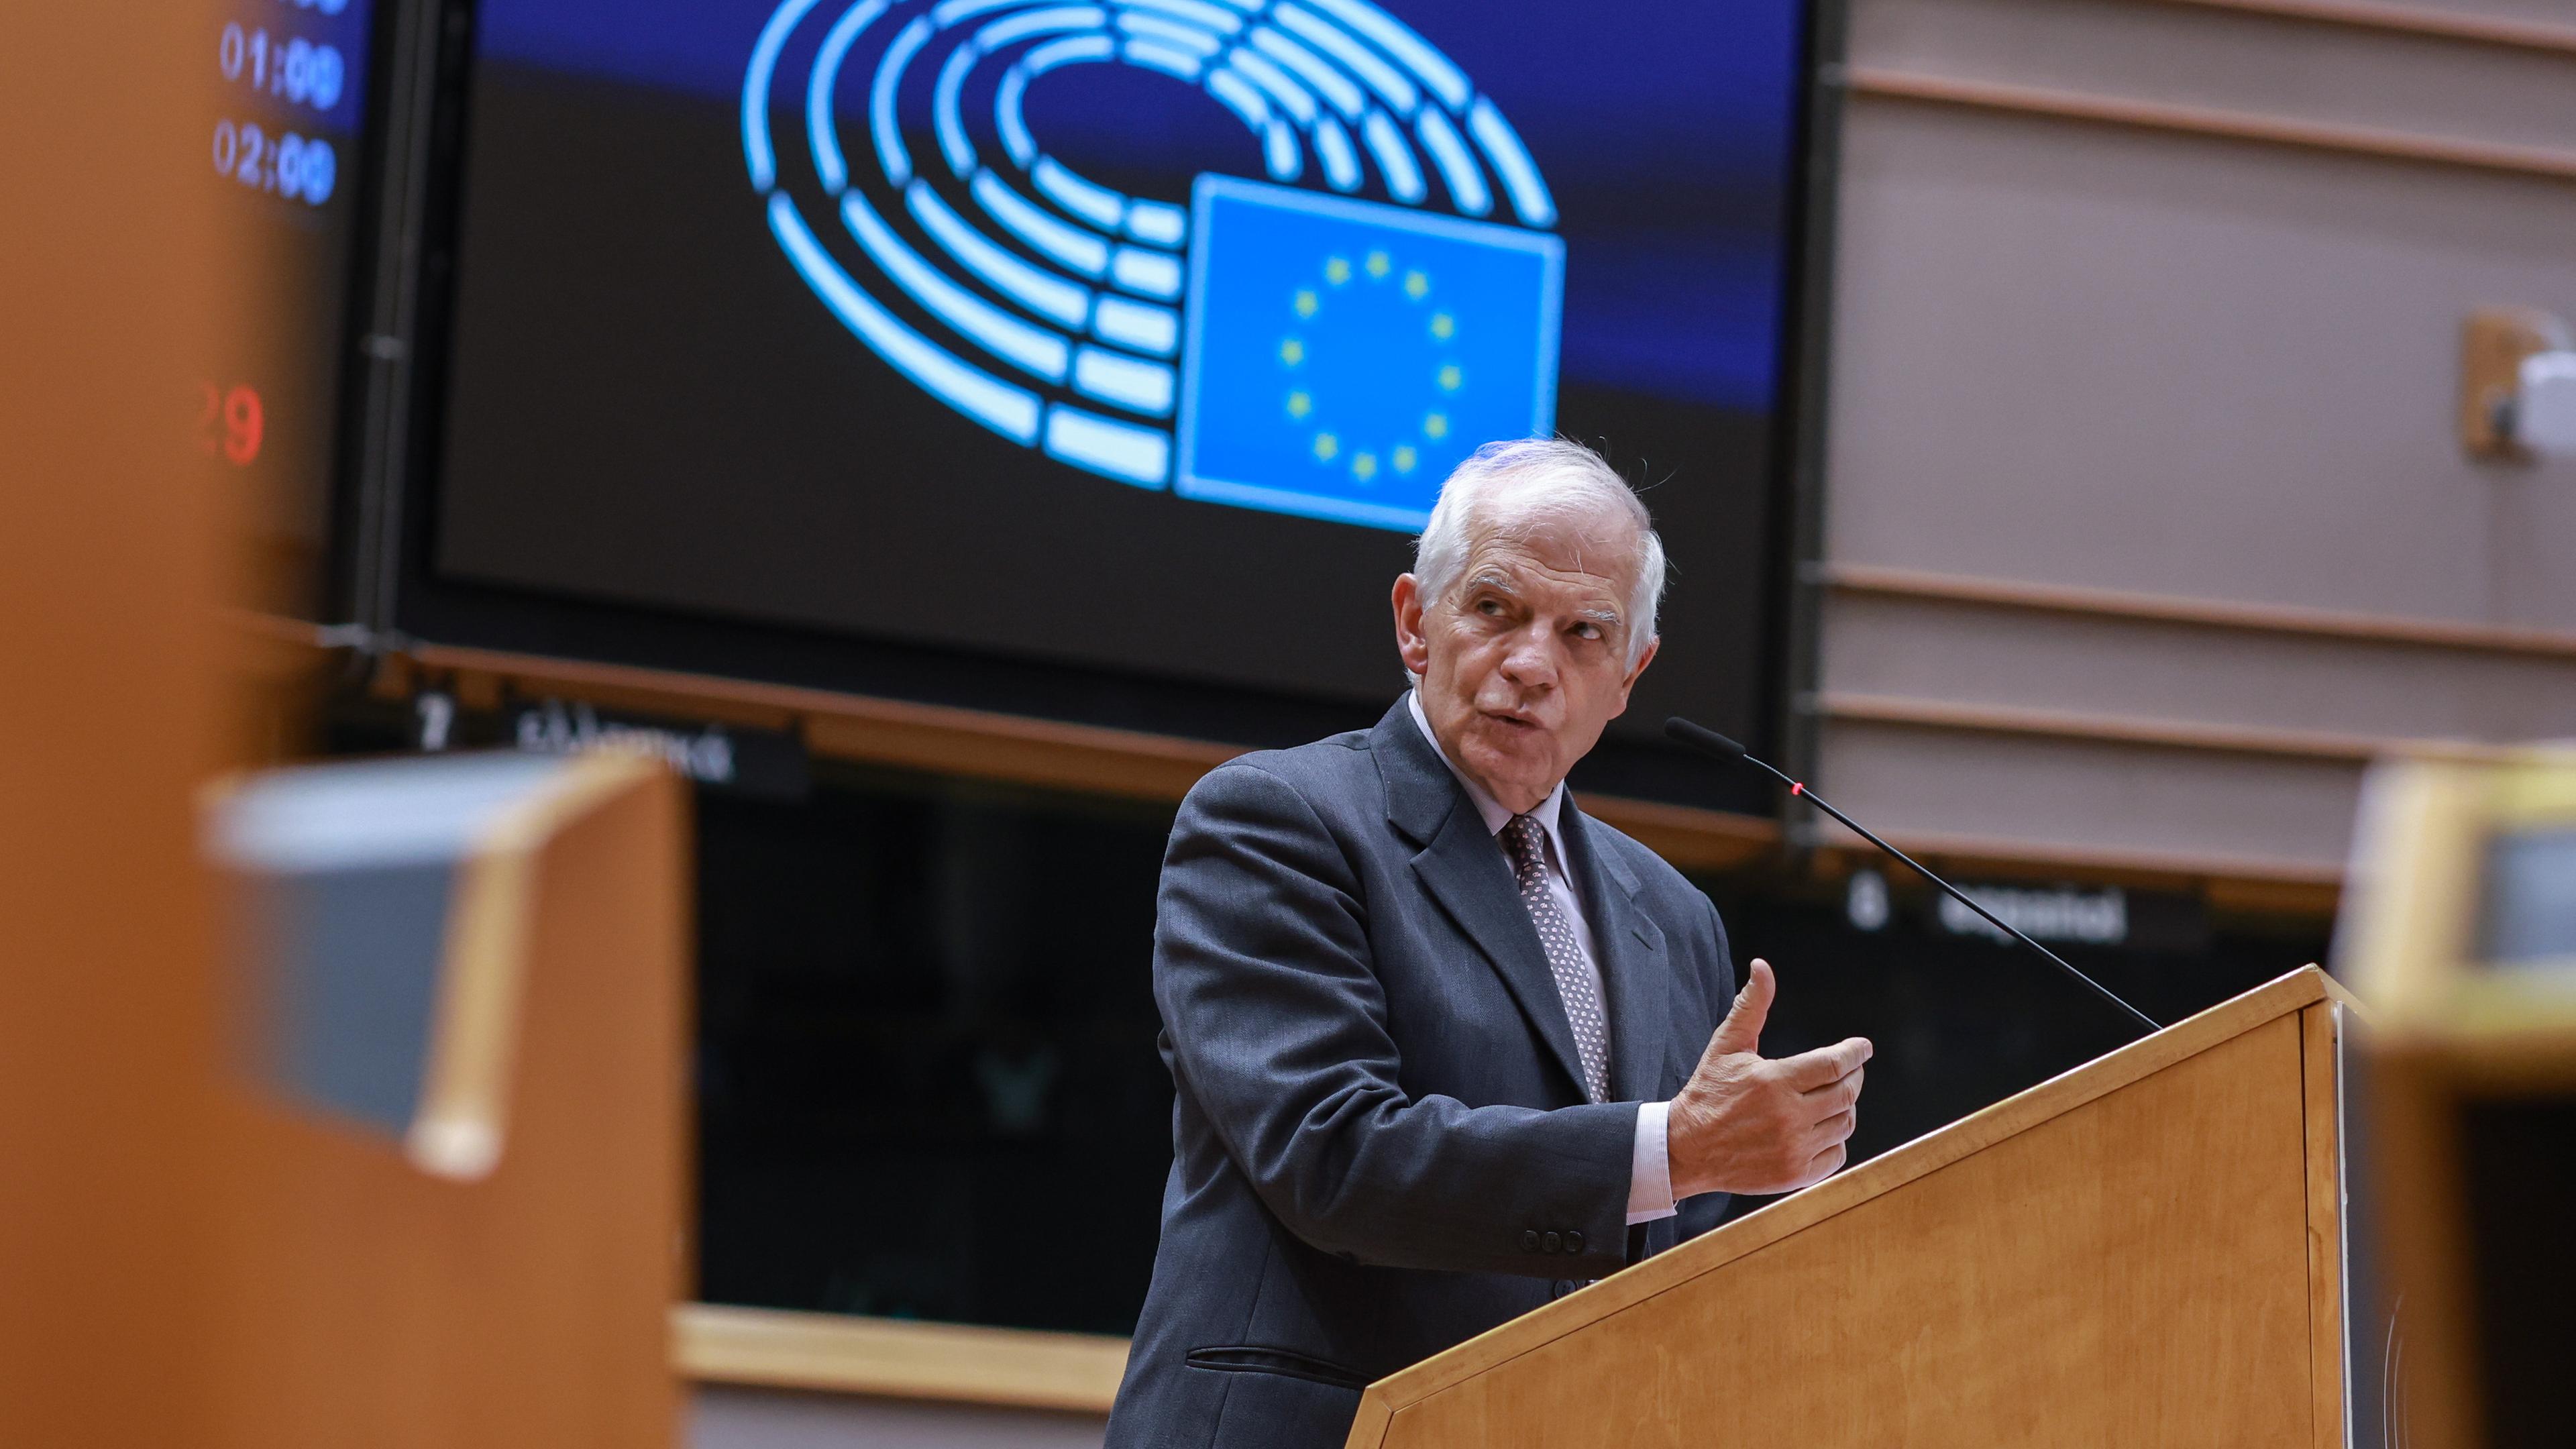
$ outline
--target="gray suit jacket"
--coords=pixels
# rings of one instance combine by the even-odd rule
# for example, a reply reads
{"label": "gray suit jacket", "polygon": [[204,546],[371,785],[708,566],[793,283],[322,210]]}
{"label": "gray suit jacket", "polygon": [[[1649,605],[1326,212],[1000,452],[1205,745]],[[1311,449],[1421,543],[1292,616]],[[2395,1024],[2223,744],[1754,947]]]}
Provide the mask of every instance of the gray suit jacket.
{"label": "gray suit jacket", "polygon": [[1638,843],[1569,807],[1560,818],[1607,985],[1613,1103],[1587,1104],[1568,1018],[1502,850],[1400,700],[1374,729],[1238,759],[1206,776],[1185,799],[1166,852],[1153,965],[1164,1057],[1175,1082],[1174,1148],[1154,1277],[1110,1427],[1110,1446],[1339,1446],[1364,1385],[1712,1225],[1723,1212],[1721,1195],[1690,1200],[1678,1216],[1630,1230],[1624,1223],[1638,1102],[1671,1098],[1689,1075],[1735,989],[1723,929],[1708,899]]}

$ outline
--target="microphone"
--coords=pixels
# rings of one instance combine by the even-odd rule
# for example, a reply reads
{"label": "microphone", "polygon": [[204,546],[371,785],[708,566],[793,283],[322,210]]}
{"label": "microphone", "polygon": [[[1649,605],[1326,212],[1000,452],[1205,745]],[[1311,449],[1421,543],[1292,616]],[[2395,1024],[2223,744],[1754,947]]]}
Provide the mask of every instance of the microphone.
{"label": "microphone", "polygon": [[1742,760],[1787,785],[1792,795],[1803,798],[1927,880],[1938,889],[2052,964],[2152,1031],[2161,1030],[2160,1024],[2070,963],[1997,916],[1938,875],[1840,811],[1798,781],[1748,753],[1742,743],[1680,717],[1670,717],[1664,725],[1667,738],[1721,761]]}

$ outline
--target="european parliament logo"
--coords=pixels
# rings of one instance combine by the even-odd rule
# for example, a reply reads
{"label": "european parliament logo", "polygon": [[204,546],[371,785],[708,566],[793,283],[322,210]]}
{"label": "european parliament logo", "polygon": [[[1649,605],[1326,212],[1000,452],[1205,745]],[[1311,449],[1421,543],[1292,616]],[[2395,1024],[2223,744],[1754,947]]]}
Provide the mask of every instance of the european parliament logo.
{"label": "european parliament logo", "polygon": [[[925,393],[1001,436],[1084,473],[1217,503],[1410,531],[1422,527],[1444,474],[1478,443],[1552,427],[1564,254],[1547,185],[1503,114],[1438,48],[1368,0],[784,0],[761,31],[745,72],[741,119],[747,169],[787,262],[867,349]],[[1189,198],[1130,196],[1082,175],[1048,152],[1023,110],[1030,82],[1057,69],[1096,64],[1137,66],[1201,88],[1256,139],[1264,177],[1198,176]],[[801,121],[804,163],[781,167],[775,123]],[[1382,201],[1359,197],[1373,172]]]}

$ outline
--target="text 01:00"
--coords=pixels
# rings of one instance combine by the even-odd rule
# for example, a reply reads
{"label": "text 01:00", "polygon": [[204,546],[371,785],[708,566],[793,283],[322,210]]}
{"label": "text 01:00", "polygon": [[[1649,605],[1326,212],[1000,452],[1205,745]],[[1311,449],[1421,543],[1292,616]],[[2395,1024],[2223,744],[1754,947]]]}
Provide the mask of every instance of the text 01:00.
{"label": "text 01:00", "polygon": [[239,22],[225,25],[218,44],[219,67],[226,81],[248,80],[251,88],[323,111],[330,111],[340,101],[345,79],[345,62],[336,47],[295,38],[276,43],[265,28],[245,29]]}
{"label": "text 01:00", "polygon": [[327,140],[288,133],[272,136],[256,123],[217,121],[211,154],[216,171],[249,186],[319,205],[330,199],[336,180],[336,154]]}

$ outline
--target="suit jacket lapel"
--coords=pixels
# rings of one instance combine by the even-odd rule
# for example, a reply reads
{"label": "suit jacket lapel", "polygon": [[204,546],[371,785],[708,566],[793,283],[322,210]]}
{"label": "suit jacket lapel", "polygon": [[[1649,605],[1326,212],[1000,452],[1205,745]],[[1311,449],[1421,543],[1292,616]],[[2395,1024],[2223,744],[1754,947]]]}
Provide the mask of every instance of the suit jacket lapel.
{"label": "suit jacket lapel", "polygon": [[1571,1027],[1541,944],[1503,854],[1458,783],[1413,720],[1406,702],[1400,699],[1373,731],[1372,746],[1385,784],[1389,822],[1422,847],[1410,864],[1426,889],[1493,965],[1579,1098],[1583,1080]]}
{"label": "suit jacket lapel", "polygon": [[1610,1083],[1615,1101],[1660,1101],[1666,1094],[1662,1081],[1669,1026],[1669,968],[1663,935],[1637,904],[1638,880],[1580,813],[1569,794],[1560,817],[1560,827],[1569,844],[1604,983],[1610,1031]]}

